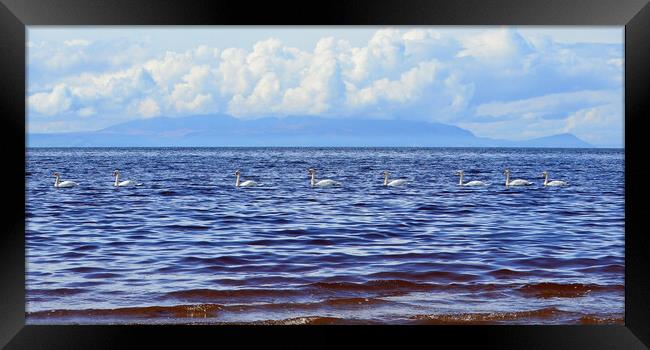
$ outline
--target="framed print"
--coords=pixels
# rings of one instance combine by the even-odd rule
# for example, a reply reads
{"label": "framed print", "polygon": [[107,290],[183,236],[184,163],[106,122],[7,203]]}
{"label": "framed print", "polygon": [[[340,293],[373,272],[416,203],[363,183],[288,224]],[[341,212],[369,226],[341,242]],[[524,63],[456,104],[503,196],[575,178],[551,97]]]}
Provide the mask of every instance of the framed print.
{"label": "framed print", "polygon": [[349,2],[313,4],[291,2],[257,5],[238,3],[27,1],[2,0],[2,90],[7,208],[1,255],[4,263],[0,338],[6,347],[121,347],[141,340],[160,342],[219,339],[278,342],[300,335],[299,345],[317,338],[329,343],[371,339],[382,343],[434,338],[454,341],[460,347],[642,349],[650,342],[648,241],[641,218],[645,161],[641,144],[646,122],[649,5],[642,1],[564,2]]}

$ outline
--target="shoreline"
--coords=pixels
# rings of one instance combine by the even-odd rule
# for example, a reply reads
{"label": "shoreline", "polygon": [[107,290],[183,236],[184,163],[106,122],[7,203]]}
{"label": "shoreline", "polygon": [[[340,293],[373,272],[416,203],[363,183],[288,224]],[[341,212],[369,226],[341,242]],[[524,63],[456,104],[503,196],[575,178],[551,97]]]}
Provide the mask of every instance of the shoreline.
{"label": "shoreline", "polygon": [[[185,305],[185,315],[181,310],[182,306],[166,307],[125,308],[133,310],[131,314],[125,316],[124,309],[80,310],[61,310],[26,313],[26,325],[190,325],[385,325],[389,324],[400,325],[624,325],[624,314],[618,313],[597,315],[593,314],[584,314],[565,311],[551,307],[541,309],[512,312],[489,312],[434,314],[416,314],[399,316],[391,318],[349,318],[333,316],[331,312],[297,312],[289,317],[247,318],[245,314],[238,318],[231,315],[220,315],[226,308],[235,309],[237,305],[220,308],[205,309],[198,305]],[[137,309],[148,310],[138,313]]]}

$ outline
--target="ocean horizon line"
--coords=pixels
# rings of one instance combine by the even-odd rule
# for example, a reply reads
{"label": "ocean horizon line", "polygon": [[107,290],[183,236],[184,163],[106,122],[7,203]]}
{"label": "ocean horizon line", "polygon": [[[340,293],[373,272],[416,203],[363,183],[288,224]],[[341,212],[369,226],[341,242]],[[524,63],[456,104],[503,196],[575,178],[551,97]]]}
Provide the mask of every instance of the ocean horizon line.
{"label": "ocean horizon line", "polygon": [[397,149],[553,149],[557,150],[568,149],[581,149],[620,150],[624,150],[625,147],[602,146],[582,147],[533,147],[511,146],[501,147],[503,146],[274,146],[204,146],[26,146],[25,149],[114,149],[122,149],[126,148],[141,149],[194,149],[198,148],[213,149],[240,149],[244,148],[253,149],[284,149],[288,148],[303,149],[321,149],[325,148],[332,149]]}

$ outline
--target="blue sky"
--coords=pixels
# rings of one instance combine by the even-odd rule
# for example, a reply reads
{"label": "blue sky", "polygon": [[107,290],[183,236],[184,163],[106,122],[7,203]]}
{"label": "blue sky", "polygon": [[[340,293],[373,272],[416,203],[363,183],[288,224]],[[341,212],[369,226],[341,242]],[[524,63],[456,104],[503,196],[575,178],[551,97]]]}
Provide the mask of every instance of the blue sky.
{"label": "blue sky", "polygon": [[130,120],[160,116],[174,117],[198,114],[222,113],[241,118],[256,118],[264,116],[313,115],[340,119],[353,118],[410,119],[447,123],[468,129],[478,136],[518,140],[569,132],[597,146],[623,146],[623,27],[256,27],[53,27],[29,26],[28,31],[28,112],[27,127],[29,133],[83,131],[94,130]]}

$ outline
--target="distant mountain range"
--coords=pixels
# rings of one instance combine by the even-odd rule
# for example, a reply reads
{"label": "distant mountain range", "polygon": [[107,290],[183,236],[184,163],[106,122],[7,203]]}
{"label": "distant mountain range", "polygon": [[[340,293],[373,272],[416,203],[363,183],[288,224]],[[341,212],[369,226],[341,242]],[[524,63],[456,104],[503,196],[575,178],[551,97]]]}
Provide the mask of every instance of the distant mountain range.
{"label": "distant mountain range", "polygon": [[93,132],[31,134],[27,136],[28,147],[238,147],[257,146],[262,147],[283,146],[310,147],[308,146],[391,147],[538,147],[577,148],[594,147],[571,134],[562,134],[522,141],[510,141],[477,137],[467,130],[450,125],[420,121],[365,119],[339,119],[308,116],[293,116],[281,118],[272,117],[244,120],[225,115],[198,115],[183,117],[160,117],[126,122]]}

